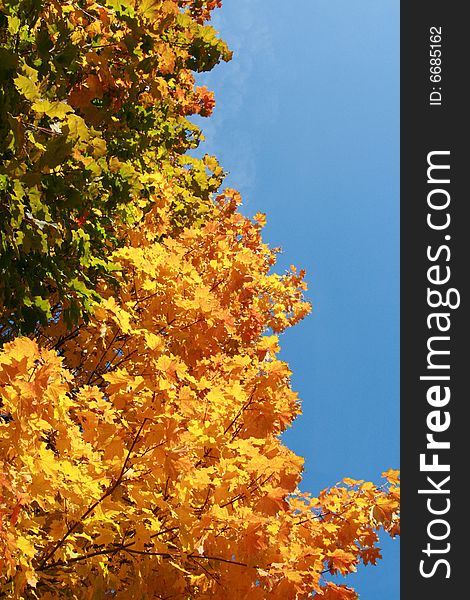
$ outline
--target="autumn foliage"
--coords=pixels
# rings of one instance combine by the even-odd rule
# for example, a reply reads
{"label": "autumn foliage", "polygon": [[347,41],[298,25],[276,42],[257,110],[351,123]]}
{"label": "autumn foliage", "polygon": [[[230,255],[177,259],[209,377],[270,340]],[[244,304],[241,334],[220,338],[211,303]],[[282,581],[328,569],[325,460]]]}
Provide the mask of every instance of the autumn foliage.
{"label": "autumn foliage", "polygon": [[196,114],[209,116],[214,105],[213,96],[205,87],[196,87],[193,71],[205,71],[231,56],[226,45],[206,22],[218,2],[197,0],[107,0],[101,3],[90,0],[0,0],[0,274],[0,325],[3,337],[34,331],[38,322],[44,325],[60,303],[69,325],[90,313],[92,304],[99,299],[94,288],[99,278],[112,281],[113,267],[107,257],[119,243],[119,226],[133,227],[151,204],[152,189],[145,178],[157,170],[173,179],[193,177],[183,194],[175,194],[172,217],[175,227],[191,224],[205,212],[214,183],[204,167],[213,168],[217,184],[219,166],[193,164],[182,155],[197,144],[201,133],[186,117]]}
{"label": "autumn foliage", "polygon": [[393,536],[399,533],[399,472],[387,471],[383,485],[347,479],[314,496],[299,491],[303,461],[284,445],[280,436],[301,411],[287,364],[278,358],[280,334],[308,314],[303,271],[273,272],[277,254],[262,241],[263,214],[250,219],[240,213],[238,192],[220,189],[224,173],[214,158],[194,159],[184,153],[201,137],[187,115],[209,115],[214,104],[211,92],[195,87],[193,71],[209,69],[230,53],[207,23],[218,0],[115,0],[79,2],[0,2],[8,69],[3,72],[2,141],[4,154],[2,205],[2,349],[0,353],[0,598],[33,600],[163,599],[298,600],[314,595],[320,600],[354,600],[356,593],[331,575],[345,575],[379,559],[378,531],[382,528]]}

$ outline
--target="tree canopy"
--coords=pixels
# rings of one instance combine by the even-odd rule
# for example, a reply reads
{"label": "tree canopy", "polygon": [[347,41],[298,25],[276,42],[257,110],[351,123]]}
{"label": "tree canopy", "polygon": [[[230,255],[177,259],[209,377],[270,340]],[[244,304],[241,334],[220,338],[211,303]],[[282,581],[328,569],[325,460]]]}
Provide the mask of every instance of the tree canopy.
{"label": "tree canopy", "polygon": [[0,363],[0,597],[14,600],[197,599],[209,598],[295,600],[315,596],[322,600],[354,600],[356,592],[333,576],[347,574],[380,558],[378,533],[381,528],[394,537],[399,531],[399,473],[390,469],[381,485],[347,478],[314,496],[299,490],[304,461],[283,445],[282,434],[300,412],[300,401],[292,389],[288,365],[278,358],[281,333],[310,313],[303,273],[294,267],[282,275],[275,273],[276,252],[262,241],[263,215],[243,216],[237,191],[221,188],[224,174],[215,157],[196,159],[186,153],[202,139],[199,130],[187,118],[192,114],[210,115],[214,104],[212,93],[196,85],[194,72],[210,69],[231,54],[208,22],[218,0],[0,1],[2,91],[0,97],[1,272],[0,287],[1,340]]}
{"label": "tree canopy", "polygon": [[220,183],[221,170],[214,160],[201,164],[182,155],[197,144],[201,133],[188,119],[189,114],[210,115],[214,104],[213,95],[205,87],[194,87],[194,71],[205,71],[231,56],[225,43],[217,38],[215,30],[205,23],[217,2],[158,0],[108,0],[102,3],[87,1],[1,0],[0,5],[0,226],[1,244],[0,281],[1,321],[3,336],[34,331],[38,322],[44,325],[60,306],[70,325],[88,313],[98,297],[94,289],[99,278],[113,279],[113,266],[109,261],[110,252],[121,243],[122,227],[133,227],[151,205],[154,186],[152,175],[157,171],[181,186],[176,187],[171,215],[176,228],[192,223],[206,212],[209,195]]}

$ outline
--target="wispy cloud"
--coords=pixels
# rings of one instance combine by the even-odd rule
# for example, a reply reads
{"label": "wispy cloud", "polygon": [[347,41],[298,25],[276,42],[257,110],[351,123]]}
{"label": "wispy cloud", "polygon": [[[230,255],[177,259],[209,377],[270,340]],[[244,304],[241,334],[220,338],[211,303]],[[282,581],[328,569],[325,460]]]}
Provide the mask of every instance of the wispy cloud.
{"label": "wispy cloud", "polygon": [[225,1],[223,8],[215,13],[212,23],[234,53],[233,60],[227,65],[220,65],[213,71],[202,76],[200,81],[216,92],[216,108],[212,117],[201,122],[206,141],[202,150],[220,156],[223,166],[231,173],[227,183],[241,190],[246,204],[256,182],[256,156],[261,147],[261,140],[254,136],[253,130],[249,125],[250,119],[256,119],[258,123],[271,123],[276,120],[279,112],[279,98],[271,92],[264,98],[254,97],[255,91],[261,81],[266,81],[266,87],[272,91],[272,79],[275,75],[275,57],[273,35],[264,14],[263,2],[257,4],[250,0]]}

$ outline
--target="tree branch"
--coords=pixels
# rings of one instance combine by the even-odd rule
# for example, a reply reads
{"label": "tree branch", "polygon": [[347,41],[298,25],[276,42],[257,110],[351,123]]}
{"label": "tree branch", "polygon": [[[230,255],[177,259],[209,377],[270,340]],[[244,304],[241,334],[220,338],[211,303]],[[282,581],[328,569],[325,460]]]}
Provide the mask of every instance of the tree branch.
{"label": "tree branch", "polygon": [[47,562],[66,541],[69,536],[75,531],[79,524],[83,522],[95,509],[101,502],[111,495],[121,482],[123,477],[126,472],[128,463],[132,452],[139,438],[147,419],[145,418],[133,440],[119,475],[115,482],[109,486],[102,496],[91,505],[83,514],[68,530],[62,537],[46,555],[41,561],[37,570],[44,570]]}

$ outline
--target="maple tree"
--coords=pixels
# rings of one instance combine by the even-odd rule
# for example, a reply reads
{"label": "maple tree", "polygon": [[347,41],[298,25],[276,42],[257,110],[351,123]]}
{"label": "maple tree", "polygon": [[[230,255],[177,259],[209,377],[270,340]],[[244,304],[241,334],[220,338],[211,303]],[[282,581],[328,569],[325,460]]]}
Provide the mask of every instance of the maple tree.
{"label": "maple tree", "polygon": [[[310,312],[303,272],[292,268],[282,276],[273,272],[277,254],[262,241],[263,214],[250,219],[239,212],[240,194],[230,189],[219,192],[224,173],[213,156],[197,160],[185,154],[199,135],[186,118],[191,113],[209,114],[214,102],[208,90],[195,91],[192,70],[210,68],[230,53],[207,24],[211,11],[221,2],[197,0],[107,0],[103,2],[25,2],[1,3],[11,45],[6,51],[18,60],[7,62],[5,102],[10,102],[6,137],[5,208],[10,216],[23,204],[25,220],[5,226],[2,253],[17,252],[2,285],[25,286],[25,294],[1,298],[5,343],[0,354],[0,597],[29,600],[129,598],[199,600],[209,598],[295,600],[315,596],[322,600],[355,600],[356,592],[331,576],[352,573],[360,563],[374,565],[379,557],[378,533],[381,528],[394,537],[399,531],[399,473],[389,470],[382,485],[347,479],[315,496],[299,491],[303,461],[283,444],[281,435],[301,411],[287,364],[279,359],[279,335]],[[50,174],[68,202],[71,173],[81,179],[85,193],[56,218],[56,196],[46,190]],[[65,147],[75,119],[78,129],[86,128],[86,140],[77,136],[54,167],[50,145],[58,136]],[[61,273],[45,292],[32,287],[46,258]],[[55,43],[46,66],[28,62],[46,38]],[[49,223],[36,231],[25,211],[42,205],[33,218]],[[61,245],[57,231],[87,242]],[[26,97],[27,81],[40,91],[40,99]],[[18,268],[28,256],[37,275]],[[50,102],[38,118],[35,103]],[[51,118],[49,104],[64,113]],[[57,123],[55,135],[40,131]],[[63,47],[69,54],[61,62],[57,57]],[[38,234],[40,250],[30,251]],[[22,190],[10,197],[11,185]],[[29,337],[14,334],[30,330]]]}
{"label": "maple tree", "polygon": [[[232,55],[207,22],[211,10],[220,2],[195,0],[102,0],[0,0],[0,224],[1,246],[0,270],[1,338],[34,331],[37,322],[45,324],[59,304],[70,324],[89,313],[98,299],[94,286],[98,278],[105,276],[112,282],[113,268],[107,257],[119,243],[120,226],[136,223],[147,209],[153,189],[146,176],[157,170],[171,179],[192,177],[175,196],[173,210],[174,225],[181,227],[198,219],[207,209],[208,195],[217,185],[221,170],[216,163],[189,162],[182,154],[199,143],[200,130],[186,118],[194,114],[209,116],[214,105],[213,96],[205,87],[196,87],[193,71],[205,71]],[[216,170],[207,175],[207,168]]]}
{"label": "maple tree", "polygon": [[361,562],[375,562],[379,555],[376,530],[380,525],[393,535],[398,532],[398,473],[386,473],[390,485],[380,488],[371,483],[347,480],[314,498],[298,491],[303,461],[282,444],[280,435],[300,411],[297,397],[290,387],[288,366],[277,358],[279,333],[302,318],[310,308],[303,298],[303,273],[293,270],[282,277],[270,272],[276,256],[261,240],[262,215],[252,221],[238,213],[239,194],[229,190],[216,198],[212,218],[201,227],[185,228],[178,236],[156,241],[168,211],[164,201],[156,203],[140,227],[129,233],[129,243],[112,257],[123,273],[119,296],[104,281],[99,292],[104,299],[89,321],[70,330],[61,318],[49,325],[35,341],[22,337],[6,345],[0,359],[3,422],[0,446],[2,498],[3,591],[9,598],[97,598],[101,597],[134,598],[210,598],[226,592],[230,598],[308,598],[313,589],[321,598],[355,599],[354,591],[325,579],[326,572],[348,574]]}

